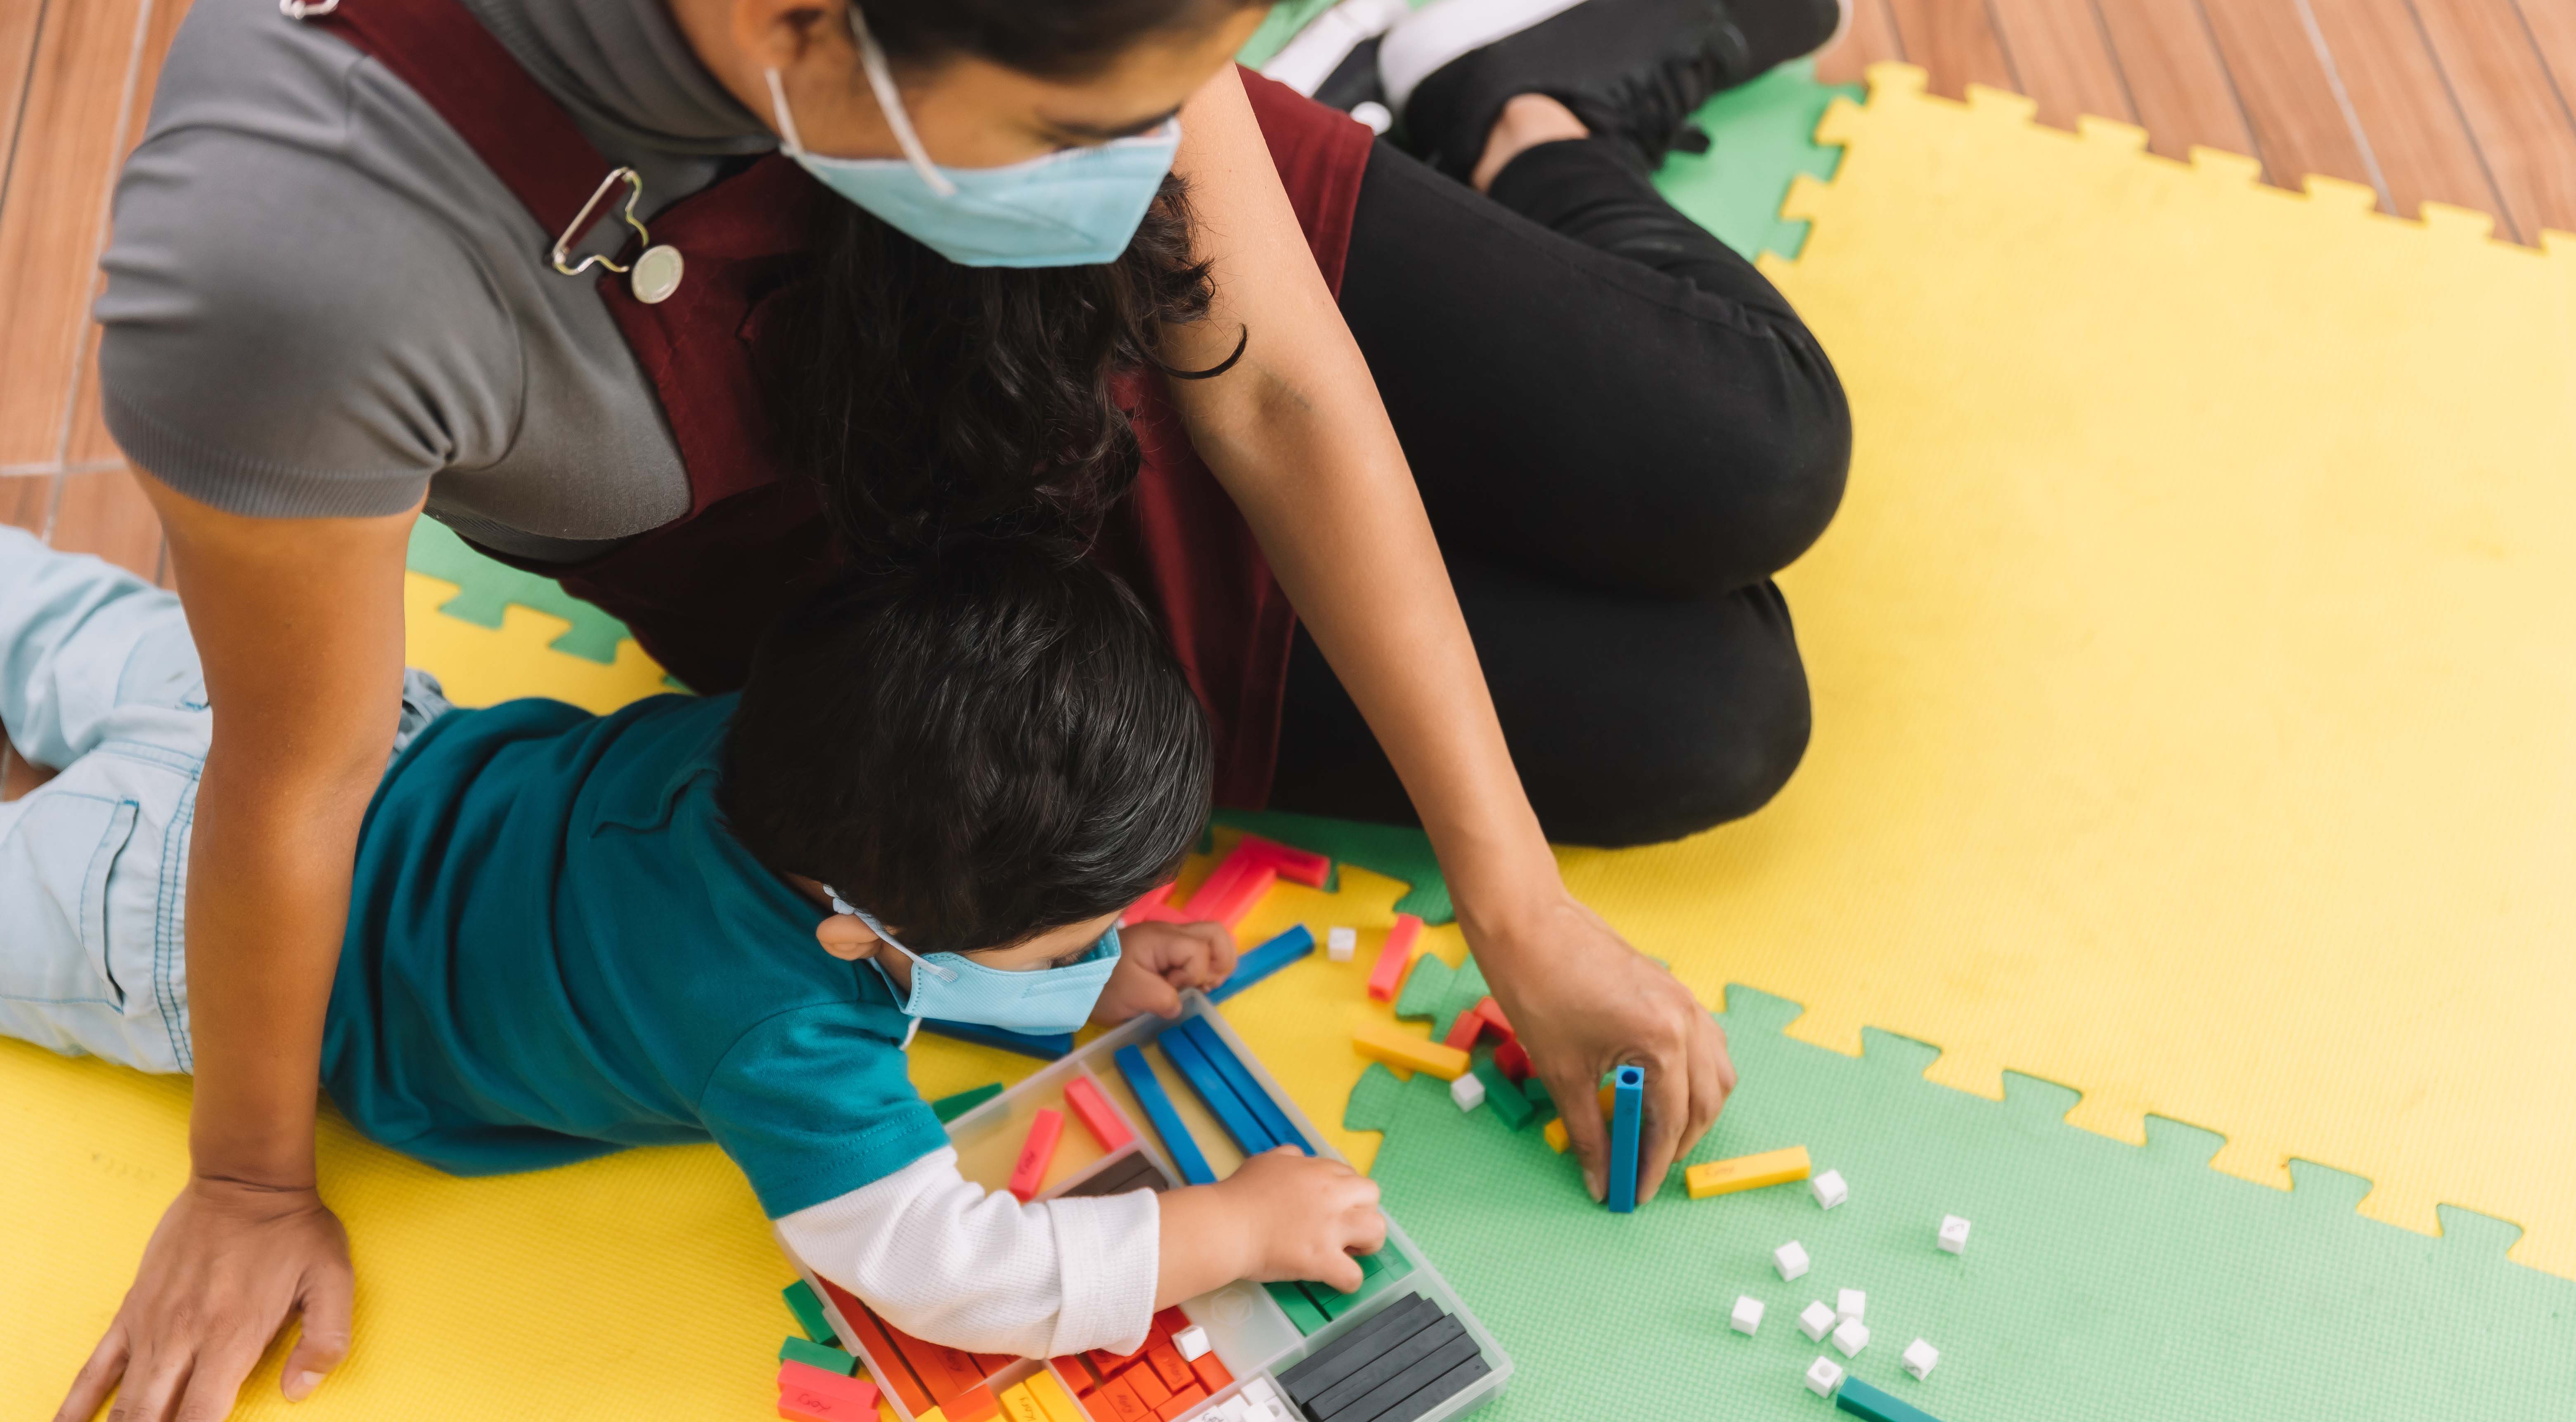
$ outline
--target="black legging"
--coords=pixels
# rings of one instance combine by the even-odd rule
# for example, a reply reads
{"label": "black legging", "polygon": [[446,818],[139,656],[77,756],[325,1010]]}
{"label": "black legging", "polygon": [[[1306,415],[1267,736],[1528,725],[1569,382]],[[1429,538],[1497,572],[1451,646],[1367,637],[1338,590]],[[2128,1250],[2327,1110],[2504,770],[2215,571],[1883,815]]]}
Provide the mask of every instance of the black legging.
{"label": "black legging", "polygon": [[[1529,797],[1551,839],[1609,846],[1671,839],[1753,812],[1784,785],[1808,742],[1810,704],[1786,605],[1770,578],[1820,536],[1841,496],[1850,448],[1849,412],[1829,361],[1784,299],[1749,263],[1676,211],[1607,142],[1583,140],[1542,144],[1513,160],[1484,197],[1379,143],[1361,188],[1340,301],[1409,458]],[[1388,760],[1316,647],[1301,629],[1292,652],[1273,806],[1392,823],[1416,818]]]}

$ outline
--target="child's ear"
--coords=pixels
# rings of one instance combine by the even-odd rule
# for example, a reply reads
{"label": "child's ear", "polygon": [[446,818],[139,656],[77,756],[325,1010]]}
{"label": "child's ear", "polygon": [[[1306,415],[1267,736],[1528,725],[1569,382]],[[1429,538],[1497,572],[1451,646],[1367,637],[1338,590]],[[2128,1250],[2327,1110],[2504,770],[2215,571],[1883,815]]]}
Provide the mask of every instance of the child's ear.
{"label": "child's ear", "polygon": [[816,938],[825,951],[835,957],[847,961],[856,961],[874,957],[882,941],[862,920],[853,915],[837,914],[823,920],[816,928]]}

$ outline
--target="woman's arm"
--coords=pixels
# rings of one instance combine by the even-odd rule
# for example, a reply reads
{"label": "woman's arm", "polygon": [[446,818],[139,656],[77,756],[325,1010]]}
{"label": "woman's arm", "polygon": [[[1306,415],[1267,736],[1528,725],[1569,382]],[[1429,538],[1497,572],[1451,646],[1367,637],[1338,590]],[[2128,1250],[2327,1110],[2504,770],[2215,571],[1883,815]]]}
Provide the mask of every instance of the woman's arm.
{"label": "woman's arm", "polygon": [[[1207,367],[1225,358],[1242,328],[1250,332],[1242,362],[1222,377],[1173,385],[1196,448],[1245,513],[1286,592],[1403,779],[1438,855],[1470,944],[1556,1100],[1583,1100],[1618,1062],[1644,1065],[1650,1086],[1639,1190],[1647,1195],[1712,1122],[1734,1080],[1719,1028],[1688,991],[1569,895],[1515,771],[1420,496],[1365,363],[1315,265],[1236,74],[1229,66],[1187,104],[1178,170],[1190,183],[1201,254],[1213,262],[1217,297],[1210,320],[1165,334],[1177,367]],[[1602,1192],[1606,1129],[1590,1112],[1574,1112],[1567,1123],[1595,1198]]]}
{"label": "woman's arm", "polygon": [[120,1419],[151,1422],[174,1415],[221,1417],[287,1314],[301,1310],[303,1336],[283,1367],[288,1397],[306,1395],[347,1348],[352,1281],[344,1234],[315,1191],[313,1135],[324,1017],[343,936],[358,826],[387,760],[399,710],[403,639],[402,576],[407,537],[418,509],[388,517],[284,520],[227,514],[147,477],[142,481],[163,522],[179,592],[204,666],[213,736],[199,789],[188,870],[185,935],[195,1093],[191,1119],[192,1178],[149,1242],[135,1283],[58,1416],[86,1420],[121,1377]]}

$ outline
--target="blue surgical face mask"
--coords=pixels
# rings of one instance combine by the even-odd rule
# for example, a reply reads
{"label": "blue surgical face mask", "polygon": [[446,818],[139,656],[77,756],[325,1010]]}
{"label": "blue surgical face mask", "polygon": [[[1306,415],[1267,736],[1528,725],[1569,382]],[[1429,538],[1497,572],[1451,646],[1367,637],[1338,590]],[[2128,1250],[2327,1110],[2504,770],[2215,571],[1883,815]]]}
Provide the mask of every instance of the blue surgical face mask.
{"label": "blue surgical face mask", "polygon": [[910,994],[903,994],[888,973],[885,982],[903,999],[899,1010],[912,1017],[978,1024],[1033,1035],[1072,1033],[1084,1025],[1112,973],[1122,950],[1114,924],[1077,962],[1063,966],[1019,971],[993,970],[952,951],[920,956],[900,943],[872,915],[849,904],[826,886],[836,912],[858,917],[884,943],[913,961]]}
{"label": "blue surgical face mask", "polygon": [[917,137],[884,59],[855,3],[846,7],[867,80],[905,156],[904,160],[839,158],[814,154],[804,149],[776,69],[765,71],[784,151],[820,182],[953,262],[967,266],[1046,267],[1110,263],[1123,253],[1172,165],[1181,133],[1176,118],[1151,132],[994,168],[944,168],[933,164]]}

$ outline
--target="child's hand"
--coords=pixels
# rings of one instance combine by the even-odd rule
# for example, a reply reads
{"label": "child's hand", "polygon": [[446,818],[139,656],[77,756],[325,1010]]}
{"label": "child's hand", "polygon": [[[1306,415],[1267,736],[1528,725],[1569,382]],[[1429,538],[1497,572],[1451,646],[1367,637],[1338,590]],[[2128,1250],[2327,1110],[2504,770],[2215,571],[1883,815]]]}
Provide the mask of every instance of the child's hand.
{"label": "child's hand", "polygon": [[1378,1209],[1379,1186],[1341,1162],[1306,1155],[1285,1145],[1252,1157],[1215,1188],[1233,1197],[1244,1225],[1252,1231],[1252,1263],[1244,1276],[1255,1281],[1313,1280],[1347,1293],[1358,1290],[1364,1276],[1351,1255],[1376,1252],[1385,1242],[1385,1219]]}
{"label": "child's hand", "polygon": [[1228,1178],[1216,1184],[1169,1190],[1160,1195],[1160,1256],[1155,1307],[1159,1308],[1237,1280],[1317,1280],[1346,1293],[1357,1290],[1363,1277],[1351,1254],[1376,1252],[1385,1242],[1385,1222],[1377,1207],[1380,1187],[1340,1162],[1304,1156],[1291,1146],[1250,1157]]}
{"label": "child's hand", "polygon": [[1147,1012],[1169,1019],[1179,1015],[1181,988],[1208,990],[1222,983],[1234,970],[1237,956],[1231,935],[1223,925],[1211,922],[1183,924],[1149,921],[1120,929],[1121,956],[1091,1015],[1093,1021],[1108,1026]]}

